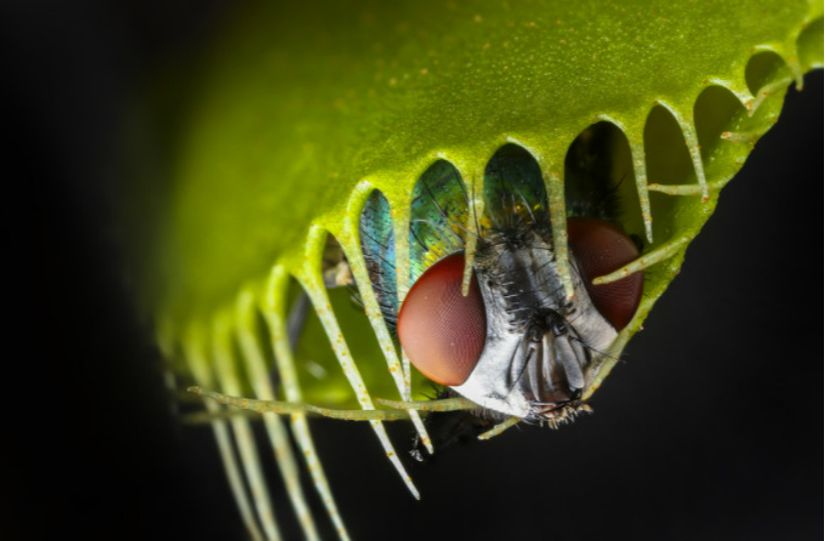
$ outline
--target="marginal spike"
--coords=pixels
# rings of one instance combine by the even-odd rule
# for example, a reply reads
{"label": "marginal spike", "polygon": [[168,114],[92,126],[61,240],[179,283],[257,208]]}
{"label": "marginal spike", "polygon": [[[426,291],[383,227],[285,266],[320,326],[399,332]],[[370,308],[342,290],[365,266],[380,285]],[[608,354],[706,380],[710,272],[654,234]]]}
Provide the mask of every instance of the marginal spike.
{"label": "marginal spike", "polygon": [[631,153],[635,182],[644,225],[646,238],[649,243],[653,243],[652,216],[647,175],[645,151],[643,139],[641,136],[637,137],[626,133]]}
{"label": "marginal spike", "polygon": [[[401,194],[385,193],[390,206],[392,220],[396,254],[396,288],[399,305],[403,302],[409,289],[410,271],[410,245],[409,240],[411,208],[411,189],[408,194],[402,190]],[[408,358],[402,353],[402,367],[405,380],[405,387],[411,387],[411,364]]]}
{"label": "marginal spike", "polygon": [[[286,428],[279,416],[271,414],[263,414],[263,420],[275,458],[283,477],[290,500],[306,539],[312,541],[320,539],[300,481],[299,469],[290,444]],[[244,289],[239,296],[236,306],[235,320],[238,341],[242,351],[246,369],[252,389],[257,397],[264,400],[275,400],[275,392],[272,386],[256,330],[256,322],[257,310],[253,293],[248,289]]]}
{"label": "marginal spike", "polygon": [[466,226],[467,233],[465,243],[465,266],[462,281],[462,295],[466,297],[469,293],[470,284],[473,273],[473,267],[477,244],[479,231],[479,216],[483,216],[484,210],[484,200],[479,194],[483,194],[483,179],[484,177],[483,172],[480,174],[473,174],[470,178],[470,189],[468,195],[468,203],[469,207],[467,215],[468,222]]}
{"label": "marginal spike", "polygon": [[253,399],[204,389],[198,386],[192,386],[187,389],[190,393],[213,400],[218,403],[247,412],[253,412],[264,415],[289,415],[297,413],[313,414],[332,419],[348,421],[392,421],[405,420],[409,417],[406,409],[377,410],[373,409],[357,409],[353,410],[329,408],[303,403]]}
{"label": "marginal spike", "polygon": [[709,198],[708,184],[706,178],[699,143],[694,124],[692,110],[691,111],[688,118],[683,117],[677,110],[663,103],[659,103],[672,114],[680,128],[692,162],[698,186],[700,187],[703,202],[706,202]]}
{"label": "marginal spike", "polygon": [[574,292],[569,260],[567,232],[567,216],[564,189],[564,175],[547,169],[548,164],[541,164],[544,176],[544,181],[548,198],[550,220],[552,229],[554,249],[557,260],[558,271],[568,299],[572,299]]}
{"label": "marginal spike", "polygon": [[690,238],[686,236],[682,236],[672,240],[656,249],[643,255],[613,272],[596,278],[591,282],[595,285],[601,285],[606,284],[620,280],[633,273],[641,271],[669,258],[676,254],[680,248],[689,242]]}
{"label": "marginal spike", "polygon": [[[215,412],[203,411],[185,414],[180,417],[181,424],[192,425],[210,424],[216,420],[227,420],[236,416],[246,416],[253,420],[261,417],[252,412],[234,409],[222,409]],[[198,394],[189,393],[189,394],[202,401]]]}
{"label": "marginal spike", "polygon": [[[697,184],[685,184],[681,185],[659,184],[654,183],[648,186],[649,191],[661,193],[669,195],[686,196],[702,195],[702,188]],[[718,191],[728,183],[734,177],[727,177],[725,179],[709,183],[707,188],[712,192]]]}
{"label": "marginal spike", "polygon": [[[372,190],[370,185],[362,182],[351,197],[357,207],[356,211],[348,214],[353,217],[346,222],[346,228],[339,237],[361,297],[365,312],[384,356],[390,374],[402,399],[411,400],[411,381],[407,378],[379,306],[375,293],[372,287],[361,247],[360,230],[360,209]],[[419,414],[413,410],[409,410],[409,416],[422,442],[431,455],[434,451],[429,435]]]}
{"label": "marginal spike", "polygon": [[[261,310],[268,326],[278,374],[282,382],[286,400],[290,402],[301,402],[302,396],[287,329],[286,322],[287,305],[286,301],[289,282],[289,275],[283,266],[275,265],[270,272],[262,302]],[[303,455],[314,486],[341,541],[349,541],[350,537],[338,509],[312,438],[305,413],[293,413],[291,417],[291,427],[298,446]]]}
{"label": "marginal spike", "polygon": [[[244,472],[253,498],[253,502],[267,540],[277,541],[281,539],[280,531],[273,511],[269,492],[266,485],[249,419],[242,417],[232,417],[230,422],[235,438]],[[222,313],[214,318],[212,343],[216,378],[222,389],[227,393],[235,395],[243,394],[237,371],[237,361],[233,351],[231,314]]]}
{"label": "marginal spike", "polygon": [[[335,355],[360,404],[363,409],[374,409],[373,403],[359,370],[355,363],[332,308],[321,274],[315,261],[320,261],[320,250],[328,232],[315,225],[310,232],[307,243],[308,247],[307,264],[298,278],[309,296]],[[419,493],[396,452],[383,425],[379,420],[369,421],[388,458],[413,496],[420,500]]]}
{"label": "marginal spike", "polygon": [[720,139],[730,142],[735,143],[751,145],[754,145],[763,134],[763,130],[750,130],[746,131],[723,131],[720,135]]}
{"label": "marginal spike", "polygon": [[[231,438],[226,422],[215,417],[211,424],[228,483],[246,529],[253,541],[263,541],[263,536],[254,517],[250,503],[245,489],[235,453],[232,448]],[[209,362],[207,358],[205,342],[206,338],[202,326],[193,323],[187,331],[183,341],[184,356],[196,382],[200,385],[212,386],[214,382]],[[222,412],[219,405],[211,401],[203,401],[208,413],[218,415]]]}
{"label": "marginal spike", "polygon": [[421,401],[397,401],[380,398],[376,398],[376,402],[380,404],[396,410],[402,410],[411,409],[419,411],[436,412],[465,411],[480,408],[477,404],[463,397],[456,397],[452,398]]}
{"label": "marginal spike", "polygon": [[523,421],[523,419],[519,417],[513,416],[497,424],[491,429],[479,435],[478,439],[482,441],[487,441],[499,435],[505,431]]}

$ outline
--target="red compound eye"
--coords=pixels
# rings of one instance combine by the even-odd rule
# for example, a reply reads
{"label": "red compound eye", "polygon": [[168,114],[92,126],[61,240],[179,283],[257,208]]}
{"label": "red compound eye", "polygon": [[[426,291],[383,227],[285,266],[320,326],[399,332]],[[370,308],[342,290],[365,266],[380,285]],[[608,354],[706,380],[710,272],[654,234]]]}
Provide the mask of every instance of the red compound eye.
{"label": "red compound eye", "polygon": [[457,386],[465,382],[479,360],[486,338],[486,319],[482,297],[475,276],[471,281],[469,293],[465,298],[461,293],[464,260],[463,253],[458,253],[447,257],[432,266],[418,279],[409,292],[399,312],[397,328],[401,346],[414,366],[429,379],[442,385]]}
{"label": "red compound eye", "polygon": [[618,281],[596,286],[592,285],[592,280],[597,277],[609,273],[634,260],[639,256],[639,251],[631,239],[611,224],[597,219],[583,218],[570,218],[568,222],[568,234],[570,246],[585,280],[588,292],[595,306],[608,322],[618,330],[624,328],[634,316],[640,302],[643,288],[643,274],[638,271]]}

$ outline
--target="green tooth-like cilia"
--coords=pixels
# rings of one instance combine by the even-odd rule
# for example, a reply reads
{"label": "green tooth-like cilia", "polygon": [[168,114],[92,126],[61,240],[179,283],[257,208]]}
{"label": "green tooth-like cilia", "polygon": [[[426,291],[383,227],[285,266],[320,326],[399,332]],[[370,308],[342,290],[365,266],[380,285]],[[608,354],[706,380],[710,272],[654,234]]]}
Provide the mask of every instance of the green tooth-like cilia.
{"label": "green tooth-like cilia", "polygon": [[[361,209],[373,189],[380,189],[390,203],[394,220],[400,295],[407,289],[409,210],[415,181],[439,158],[454,164],[473,194],[480,194],[485,164],[502,145],[515,142],[530,151],[541,167],[549,193],[553,226],[564,224],[564,163],[570,144],[589,126],[602,120],[613,124],[625,135],[635,213],[626,215],[624,228],[648,240],[644,252],[659,262],[647,268],[644,301],[633,322],[622,332],[613,352],[618,355],[679,269],[688,244],[714,210],[719,190],[739,169],[756,141],[776,121],[786,87],[822,62],[822,3],[813,1],[599,2],[437,2],[420,0],[413,2],[306,2],[238,10],[192,75],[195,81],[174,147],[169,183],[150,206],[126,205],[141,266],[141,301],[157,324],[159,343],[180,376],[210,388],[242,390],[246,395],[371,408],[373,396],[418,397],[407,363],[399,355],[382,320],[359,249],[358,222]],[[323,287],[321,259],[330,233],[345,250],[370,323],[334,316],[345,308]],[[311,321],[295,354],[284,336],[291,276],[308,292],[318,318]],[[245,417],[226,424],[214,421],[219,440],[232,433],[241,446],[240,470],[229,446],[221,449],[231,477],[244,475],[256,487],[255,449],[243,448]],[[302,415],[294,414],[292,426],[329,511],[337,517]],[[252,501],[238,497],[252,537],[273,537],[276,526],[259,494]],[[314,537],[312,520],[293,491],[293,502],[309,539]],[[379,422],[372,424],[398,471],[407,477]],[[281,388],[269,389],[251,376],[276,369]],[[271,419],[267,425],[277,450],[283,431]],[[554,227],[558,248],[565,248],[565,227]],[[606,365],[588,392],[592,393],[613,366]],[[309,376],[308,367],[327,374],[326,378]],[[330,342],[314,340],[323,328]]]}

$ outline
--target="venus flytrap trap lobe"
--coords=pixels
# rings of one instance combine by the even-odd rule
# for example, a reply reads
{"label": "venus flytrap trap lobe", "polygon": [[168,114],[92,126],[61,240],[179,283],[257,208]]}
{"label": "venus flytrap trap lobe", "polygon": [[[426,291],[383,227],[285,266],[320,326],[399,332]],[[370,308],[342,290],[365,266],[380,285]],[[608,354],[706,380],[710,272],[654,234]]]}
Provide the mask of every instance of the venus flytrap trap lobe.
{"label": "venus flytrap trap lobe", "polygon": [[[603,179],[618,185],[621,211],[614,219],[624,232],[643,242],[641,257],[593,281],[602,285],[644,271],[644,293],[634,317],[589,367],[580,398],[583,405],[613,368],[624,347],[680,267],[687,246],[714,209],[719,191],[739,168],[758,138],[776,121],[786,86],[822,63],[822,12],[818,3],[780,2],[766,15],[749,3],[722,2],[693,5],[647,2],[606,5],[599,3],[442,6],[420,2],[391,8],[379,3],[268,13],[241,13],[216,49],[184,132],[173,197],[163,211],[166,222],[145,276],[145,294],[159,324],[159,342],[177,370],[184,386],[195,383],[223,404],[273,406],[272,398],[284,397],[284,409],[317,490],[340,538],[348,537],[308,431],[303,396],[321,388],[324,407],[374,410],[377,396],[401,398],[369,420],[388,457],[411,491],[417,493],[380,421],[392,416],[411,418],[425,447],[433,449],[426,427],[417,414],[424,385],[405,354],[396,350],[386,307],[394,270],[396,305],[401,306],[417,277],[439,259],[417,251],[416,191],[436,163],[462,183],[463,210],[428,209],[425,221],[458,215],[441,238],[443,256],[454,236],[462,237],[465,263],[463,289],[467,291],[479,248],[479,220],[490,219],[484,195],[488,163],[508,144],[520,149],[535,163],[544,185],[557,273],[568,299],[572,299],[574,271],[568,251],[567,226],[572,207],[569,198],[583,182],[575,176],[576,149],[583,136],[616,126],[605,138]],[[221,418],[216,400],[205,400],[231,489],[252,539],[277,539],[278,531],[246,417]],[[367,336],[337,317],[336,291],[326,289],[322,260],[329,235],[340,244],[365,308]],[[276,417],[267,414],[265,421],[276,460],[285,473],[292,506],[308,539],[318,536],[297,486]],[[299,283],[317,313],[294,352],[286,328],[291,276]],[[311,378],[301,350],[322,337],[329,343],[327,380]],[[362,215],[381,196],[383,238],[369,251],[375,226],[362,227]],[[395,256],[379,284],[369,266],[387,264],[377,256],[391,231]],[[261,363],[277,374],[277,386],[269,388],[261,380]],[[486,437],[514,424],[519,416],[505,418]],[[439,190],[417,201],[437,201]],[[266,328],[252,328],[259,313]],[[253,395],[260,403],[232,401]]]}

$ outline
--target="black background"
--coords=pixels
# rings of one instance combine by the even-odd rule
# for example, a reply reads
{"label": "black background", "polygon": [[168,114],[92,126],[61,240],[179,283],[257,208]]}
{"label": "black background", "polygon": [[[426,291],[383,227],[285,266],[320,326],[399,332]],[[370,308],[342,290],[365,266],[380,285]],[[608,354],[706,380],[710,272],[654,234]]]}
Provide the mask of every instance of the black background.
{"label": "black background", "polygon": [[[409,464],[425,499],[414,503],[394,474],[367,426],[320,421],[314,423],[316,439],[340,506],[355,539],[822,539],[822,309],[820,303],[822,224],[823,77],[819,71],[807,77],[804,93],[790,92],[779,124],[761,141],[736,180],[722,194],[719,207],[689,251],[682,270],[593,402],[596,413],[558,431],[518,428],[488,443],[449,449],[426,465]],[[86,539],[244,539],[208,429],[180,428],[172,417],[147,329],[136,321],[116,244],[112,240],[108,188],[117,182],[117,134],[127,98],[137,82],[167,50],[196,49],[213,28],[219,10],[187,4],[74,2],[45,7],[22,2],[0,12],[5,100],[4,239],[14,255],[5,263],[13,322],[5,331],[2,380],[6,410],[2,485],[2,539],[53,539],[78,535]],[[275,502],[289,539],[298,536],[283,492],[275,490]],[[409,432],[401,426],[393,432],[401,449]]]}

